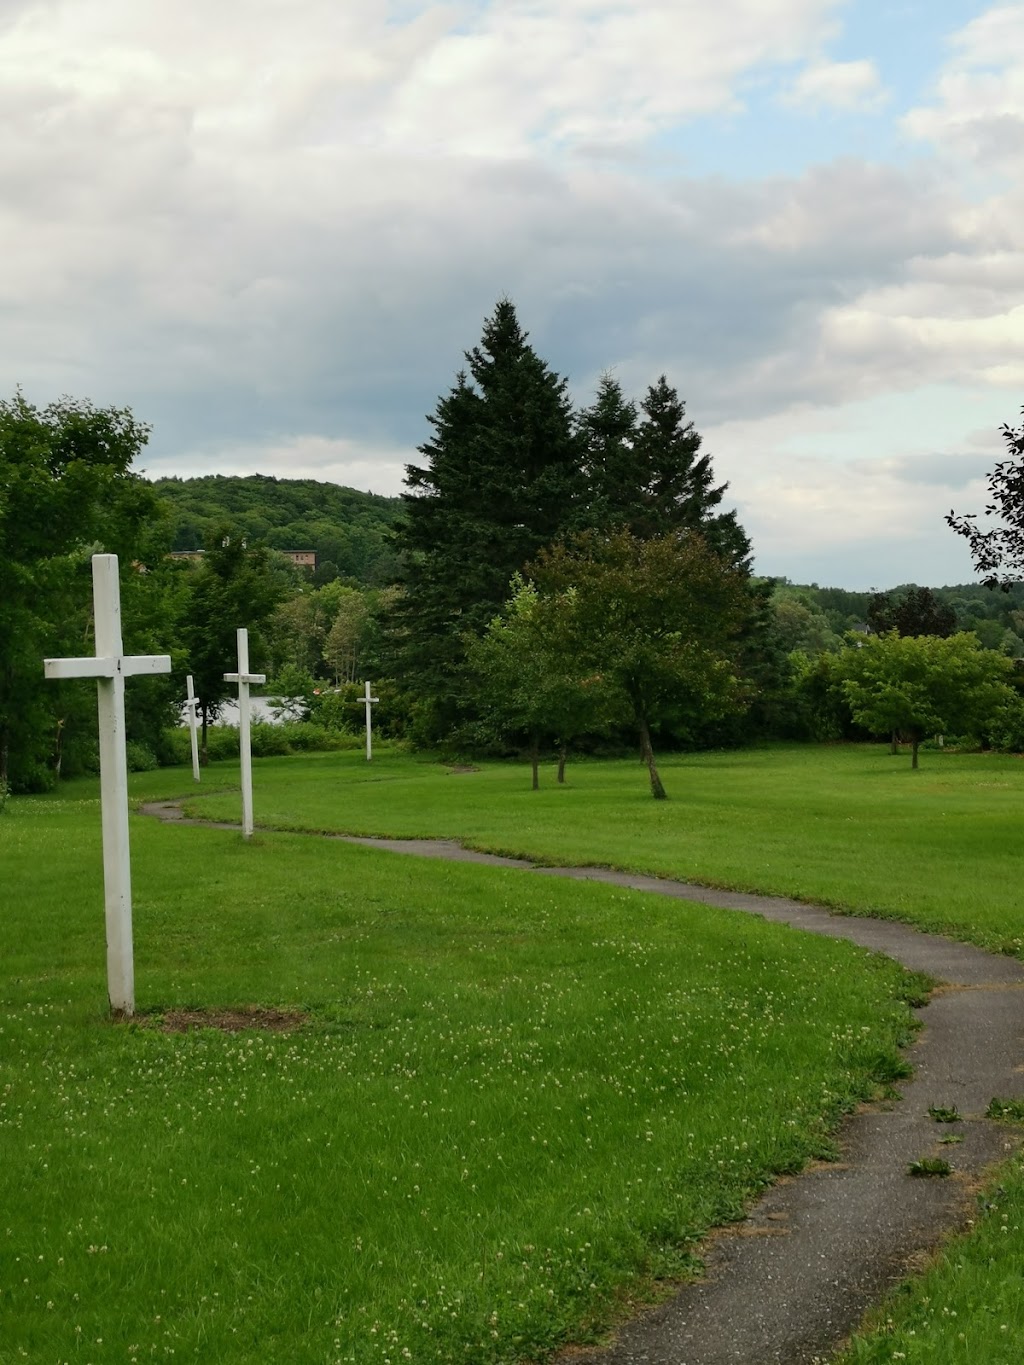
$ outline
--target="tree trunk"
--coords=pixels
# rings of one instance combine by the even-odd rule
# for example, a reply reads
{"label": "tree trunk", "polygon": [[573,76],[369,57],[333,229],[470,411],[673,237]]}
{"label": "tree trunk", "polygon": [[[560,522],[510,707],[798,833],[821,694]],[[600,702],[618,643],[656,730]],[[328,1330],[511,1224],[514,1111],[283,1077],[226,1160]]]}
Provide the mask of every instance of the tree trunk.
{"label": "tree trunk", "polygon": [[63,733],[65,723],[65,719],[58,719],[54,743],[54,754],[53,763],[54,771],[58,779],[61,777]]}
{"label": "tree trunk", "polygon": [[657,800],[667,799],[667,795],[658,773],[650,739],[649,729],[645,718],[640,720],[639,725],[641,751],[642,757],[648,768],[652,795]]}
{"label": "tree trunk", "polygon": [[9,782],[9,732],[6,726],[0,732],[0,786],[6,787]]}
{"label": "tree trunk", "polygon": [[893,730],[891,733],[891,754],[896,755],[899,753],[899,736],[897,731]]}
{"label": "tree trunk", "polygon": [[208,714],[206,705],[202,704],[200,708],[202,720],[201,727],[200,758],[200,764],[202,768],[208,766],[208,751],[207,742]]}
{"label": "tree trunk", "polygon": [[563,744],[559,750],[557,777],[558,783],[563,784],[565,780],[565,770],[567,758],[567,747]]}
{"label": "tree trunk", "polygon": [[919,765],[918,762],[918,758],[919,740],[917,736],[914,736],[911,741],[912,745],[912,769],[917,769]]}
{"label": "tree trunk", "polygon": [[532,772],[532,790],[539,790],[539,741],[537,735],[531,736],[530,753]]}

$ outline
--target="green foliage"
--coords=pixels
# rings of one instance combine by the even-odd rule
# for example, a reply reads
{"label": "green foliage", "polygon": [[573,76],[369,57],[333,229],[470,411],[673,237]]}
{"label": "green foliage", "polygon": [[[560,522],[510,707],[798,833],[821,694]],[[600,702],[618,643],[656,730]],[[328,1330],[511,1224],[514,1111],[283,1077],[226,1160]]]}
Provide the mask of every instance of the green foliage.
{"label": "green foliage", "polygon": [[941,1123],[952,1123],[961,1121],[962,1117],[957,1107],[955,1106],[928,1106],[928,1113],[934,1122]]}
{"label": "green foliage", "polygon": [[743,705],[735,664],[735,643],[752,610],[746,574],[721,559],[698,533],[672,534],[641,541],[626,529],[608,537],[585,532],[568,545],[559,544],[541,553],[531,571],[542,596],[560,597],[564,604],[560,642],[565,655],[584,676],[599,676],[610,693],[623,698],[649,771],[652,793],[659,800],[665,796],[652,751],[651,727],[669,719],[694,729]]}
{"label": "green foliage", "polygon": [[946,1177],[952,1174],[952,1167],[947,1160],[940,1158],[923,1158],[908,1163],[908,1174],[914,1177],[924,1178],[931,1177]]}
{"label": "green foliage", "polygon": [[710,455],[701,452],[702,439],[691,421],[686,421],[685,406],[664,374],[648,390],[640,406],[626,400],[619,383],[609,374],[600,379],[594,404],[580,412],[576,422],[584,443],[587,485],[586,526],[603,532],[626,528],[641,539],[683,531],[701,531],[714,549],[735,566],[749,568],[751,544],[737,523],[735,511],[724,513],[718,510],[728,485],[714,486]]}
{"label": "green foliage", "polygon": [[1024,1122],[1024,1098],[1010,1099],[992,1098],[986,1111],[986,1117],[1015,1122]]}
{"label": "green foliage", "polygon": [[944,639],[932,636],[902,636],[895,632],[856,640],[843,653],[837,664],[839,685],[855,720],[875,733],[896,733],[911,741],[915,768],[920,741],[927,734],[980,729],[998,716],[1000,709],[1015,703],[1015,695],[1006,683],[1014,667],[1006,657],[980,648],[974,635],[963,633]]}
{"label": "green foliage", "polygon": [[880,635],[894,630],[901,636],[936,635],[944,638],[954,633],[956,626],[956,613],[948,603],[938,600],[929,588],[912,586],[903,590],[893,598],[888,594],[877,594],[873,596],[867,610],[867,621],[872,631]]}
{"label": "green foliage", "polygon": [[129,772],[143,772],[155,770],[159,765],[156,754],[144,742],[136,740],[129,740],[126,744],[126,759]]}
{"label": "green foliage", "polygon": [[[126,409],[98,409],[88,402],[64,398],[39,410],[19,394],[0,403],[0,777],[18,791],[47,786],[64,763],[74,768],[81,748],[95,743],[95,688],[78,682],[45,683],[42,658],[86,654],[92,650],[90,553],[99,551],[119,554],[122,573],[123,621],[126,647],[136,646],[132,595],[142,591],[141,575],[131,573],[131,561],[143,552],[157,507],[151,487],[131,472],[132,464],[147,440],[149,430]],[[136,719],[142,710],[138,696],[133,701]]]}
{"label": "green foliage", "polygon": [[277,550],[313,550],[318,555],[318,570],[312,581],[317,587],[327,583],[326,566],[333,566],[334,575],[367,585],[388,583],[398,570],[398,560],[390,536],[402,516],[401,501],[313,480],[280,479],[261,475],[238,477],[214,475],[182,480],[176,478],[156,480],[152,486],[167,505],[173,529],[173,550],[201,550],[225,523],[253,542],[260,541]]}
{"label": "green foliage", "polygon": [[405,595],[399,607],[396,636],[397,671],[431,702],[435,712],[434,731],[441,738],[460,714],[461,673],[467,634],[481,632],[506,599],[510,580],[539,549],[576,524],[584,491],[580,441],[575,433],[565,379],[553,372],[529,344],[510,301],[502,300],[484,326],[481,344],[465,354],[470,376],[463,373],[431,417],[433,437],[419,448],[426,464],[407,466],[406,518],[395,541],[406,557]]}
{"label": "green foliage", "polygon": [[1016,430],[1005,423],[1002,432],[1007,449],[1007,459],[996,464],[988,479],[990,500],[984,516],[994,518],[994,526],[986,531],[977,526],[977,513],[957,516],[952,510],[945,520],[954,531],[967,539],[975,566],[989,587],[1017,585],[1024,576],[1024,423]]}
{"label": "green foliage", "polygon": [[536,586],[514,575],[513,594],[503,615],[494,618],[483,635],[469,647],[469,665],[476,679],[482,722],[479,729],[485,739],[496,737],[527,743],[531,755],[534,789],[537,785],[540,743],[553,741],[563,754],[558,776],[564,779],[564,757],[570,743],[583,733],[594,733],[607,729],[617,705],[621,712],[623,697],[615,697],[607,679],[580,650],[574,615],[578,604],[574,592],[539,595]]}
{"label": "green foliage", "polygon": [[237,670],[237,630],[243,627],[249,630],[250,669],[259,670],[264,646],[259,630],[288,591],[291,579],[263,546],[251,546],[231,529],[223,527],[211,537],[204,559],[190,569],[180,628],[188,671],[193,676],[202,724],[202,759],[206,762],[209,724],[236,686],[225,681],[224,674]]}

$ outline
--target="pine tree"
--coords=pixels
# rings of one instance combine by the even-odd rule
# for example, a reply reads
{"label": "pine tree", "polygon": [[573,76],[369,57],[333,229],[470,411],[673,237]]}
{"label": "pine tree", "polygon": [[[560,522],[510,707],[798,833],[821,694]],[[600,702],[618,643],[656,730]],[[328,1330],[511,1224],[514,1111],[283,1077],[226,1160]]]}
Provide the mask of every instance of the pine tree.
{"label": "pine tree", "polygon": [[503,606],[511,577],[544,546],[575,525],[583,499],[581,443],[574,430],[566,383],[531,348],[510,300],[501,300],[485,323],[480,344],[465,354],[468,367],[430,417],[433,437],[418,449],[427,462],[407,467],[406,519],[396,538],[406,557],[405,596],[400,613],[400,671],[422,694],[444,702],[439,720],[427,728],[437,734],[451,722],[451,703],[457,703],[464,634],[478,634]]}
{"label": "pine tree", "polygon": [[633,448],[638,415],[636,403],[625,399],[621,386],[609,373],[600,378],[595,404],[579,413],[578,428],[585,447],[585,460],[588,488],[587,525],[594,529],[611,529],[631,522],[640,511],[639,491],[636,486],[637,466]]}
{"label": "pine tree", "polygon": [[701,531],[710,547],[735,566],[749,571],[751,547],[748,537],[738,523],[735,512],[717,512],[728,485],[714,486],[711,456],[701,453],[702,438],[691,421],[686,421],[685,406],[663,374],[649,389],[641,405],[642,414],[633,443],[635,487],[625,491],[622,508],[630,514],[623,521],[639,537],[648,538],[679,530]]}

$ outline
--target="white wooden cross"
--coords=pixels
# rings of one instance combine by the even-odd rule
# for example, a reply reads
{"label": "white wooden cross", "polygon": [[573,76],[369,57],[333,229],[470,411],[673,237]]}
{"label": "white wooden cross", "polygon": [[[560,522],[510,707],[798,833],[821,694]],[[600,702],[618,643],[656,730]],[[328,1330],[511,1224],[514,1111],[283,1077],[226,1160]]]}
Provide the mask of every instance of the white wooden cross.
{"label": "white wooden cross", "polygon": [[366,761],[372,761],[372,733],[371,710],[372,705],[378,702],[380,699],[371,695],[371,684],[367,679],[365,686],[364,702],[365,706],[366,748]]}
{"label": "white wooden cross", "polygon": [[101,554],[92,557],[95,640],[95,657],[44,660],[45,677],[53,679],[92,677],[97,680],[100,757],[101,809],[107,954],[108,992],[112,1011],[130,1017],[134,1012],[134,978],[124,701],[124,678],[129,675],[170,673],[170,656],[124,656],[122,639],[117,555]]}
{"label": "white wooden cross", "polygon": [[243,820],[243,837],[250,838],[253,832],[252,778],[251,758],[249,684],[265,683],[265,675],[249,673],[248,633],[246,628],[238,628],[237,635],[238,672],[224,674],[224,680],[238,683],[239,731]]}
{"label": "white wooden cross", "polygon": [[195,781],[200,782],[200,776],[197,729],[198,725],[198,709],[201,701],[195,697],[193,679],[192,675],[187,675],[186,682],[187,697],[184,706],[188,726],[190,734],[190,741],[193,775]]}

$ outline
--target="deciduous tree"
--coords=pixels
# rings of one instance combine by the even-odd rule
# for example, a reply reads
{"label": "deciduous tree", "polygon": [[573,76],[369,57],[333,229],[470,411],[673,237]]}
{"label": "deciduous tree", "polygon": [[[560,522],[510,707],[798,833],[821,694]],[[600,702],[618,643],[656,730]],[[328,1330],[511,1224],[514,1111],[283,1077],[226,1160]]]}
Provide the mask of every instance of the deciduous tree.
{"label": "deciduous tree", "polygon": [[912,768],[917,768],[920,741],[928,735],[947,732],[969,732],[993,721],[1001,707],[1015,706],[1016,695],[1007,682],[1013,670],[1013,661],[994,651],[982,649],[973,633],[964,632],[945,638],[930,636],[900,636],[895,630],[882,635],[858,639],[839,655],[836,666],[840,687],[858,724],[875,733],[898,733],[912,745]]}
{"label": "deciduous tree", "polygon": [[946,518],[947,524],[958,534],[967,539],[974,564],[986,585],[1006,587],[1024,578],[1024,421],[1018,429],[1005,424],[1001,429],[1009,458],[996,464],[988,479],[990,501],[985,510],[985,516],[996,520],[987,531],[978,526],[976,513],[958,515],[952,510]]}
{"label": "deciduous tree", "polygon": [[585,653],[575,647],[574,613],[576,605],[573,591],[540,595],[535,585],[516,575],[512,584],[513,593],[503,613],[490,622],[484,634],[470,645],[469,663],[476,680],[484,729],[504,739],[525,740],[531,761],[533,790],[539,787],[539,758],[541,743],[554,743],[559,751],[558,782],[563,782],[569,746],[579,735],[604,729],[612,715],[614,701],[607,680],[589,664]]}
{"label": "deciduous tree", "polygon": [[742,703],[734,660],[735,646],[752,609],[746,574],[714,551],[700,533],[683,531],[641,540],[626,529],[608,537],[591,531],[542,553],[529,571],[541,594],[563,594],[573,605],[567,621],[567,650],[623,696],[649,772],[652,796],[664,800],[666,793],[656,765],[651,738],[652,726],[684,710],[693,718],[716,719]]}
{"label": "deciduous tree", "polygon": [[98,409],[86,400],[64,398],[40,410],[18,393],[12,400],[0,401],[0,780],[18,787],[44,784],[58,726],[59,699],[71,693],[60,688],[43,689],[42,658],[78,645],[90,619],[91,591],[87,563],[90,550],[118,553],[126,576],[157,506],[150,487],[132,471],[132,464],[148,438],[149,428],[126,409]]}

